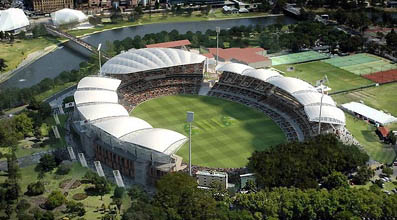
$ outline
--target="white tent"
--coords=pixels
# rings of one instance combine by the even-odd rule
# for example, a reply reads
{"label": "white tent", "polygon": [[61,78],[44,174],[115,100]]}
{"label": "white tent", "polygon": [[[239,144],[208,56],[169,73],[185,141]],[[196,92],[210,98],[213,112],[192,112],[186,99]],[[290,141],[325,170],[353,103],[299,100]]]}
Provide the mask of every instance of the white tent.
{"label": "white tent", "polygon": [[0,10],[0,31],[12,31],[29,25],[29,21],[25,14],[24,14],[23,10],[16,8],[10,8],[6,10]]}
{"label": "white tent", "polygon": [[359,114],[363,116],[376,123],[378,123],[382,125],[386,125],[388,124],[397,122],[397,118],[391,115],[389,115],[383,112],[376,109],[370,107],[364,104],[359,103],[355,102],[352,102],[348,103],[342,104],[342,107],[350,112]]}
{"label": "white tent", "polygon": [[80,11],[67,8],[65,8],[52,13],[51,12],[51,16],[53,24],[57,26],[66,24],[79,23],[83,22],[88,20],[88,18],[84,13]]}

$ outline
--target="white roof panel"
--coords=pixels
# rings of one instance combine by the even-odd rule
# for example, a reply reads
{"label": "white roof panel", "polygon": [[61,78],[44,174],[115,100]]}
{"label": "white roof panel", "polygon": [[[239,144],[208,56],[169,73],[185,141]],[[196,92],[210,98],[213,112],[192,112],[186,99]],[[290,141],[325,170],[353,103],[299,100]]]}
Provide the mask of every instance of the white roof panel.
{"label": "white roof panel", "polygon": [[18,29],[29,25],[29,21],[22,9],[16,8],[11,8],[4,10],[0,10],[0,31],[10,31]]}
{"label": "white roof panel", "polygon": [[152,128],[152,126],[144,120],[134,117],[122,116],[124,117],[118,117],[101,120],[98,121],[94,123],[94,127],[95,126],[104,131],[117,138],[119,138],[122,136],[138,130],[143,129]]}
{"label": "white roof panel", "polygon": [[216,68],[217,71],[223,72],[225,71],[234,73],[238,74],[242,74],[245,70],[251,69],[255,69],[247,65],[238,63],[225,63],[227,64],[218,65]]}
{"label": "white roof panel", "polygon": [[[321,109],[321,122],[324,123],[334,124],[345,125],[345,116],[344,112],[340,109],[334,106],[331,106],[323,105]],[[304,109],[309,121],[313,122],[317,122],[319,121],[320,111],[320,106],[305,106]]]}
{"label": "white roof panel", "polygon": [[169,155],[174,153],[184,144],[187,139],[185,136],[177,132],[171,130],[159,128],[153,128],[149,129],[145,129],[136,131],[121,137],[121,140],[127,142],[131,143],[148,148],[152,150],[164,153]]}
{"label": "white roof panel", "polygon": [[[301,93],[293,95],[301,104],[305,106],[312,105],[320,105],[321,101],[321,98],[322,94],[318,92],[311,92],[309,93]],[[324,94],[322,102],[324,106],[325,105],[336,106],[335,102],[334,101],[330,96]]]}
{"label": "white roof panel", "polygon": [[198,54],[183,50],[167,48],[144,48],[136,50],[134,49],[118,55],[112,58],[105,63],[102,67],[102,72],[108,74],[127,74],[131,73],[163,68],[174,66],[191,64],[204,62],[206,58],[203,56]]}
{"label": "white roof panel", "polygon": [[77,107],[82,116],[87,120],[94,120],[107,117],[125,116],[129,115],[127,111],[122,105],[116,104],[111,104],[107,103],[105,104],[95,104],[85,105],[79,106]]}
{"label": "white roof panel", "polygon": [[88,20],[88,17],[82,12],[78,10],[68,9],[70,8],[65,8],[52,13],[51,12],[51,17],[53,24],[57,26],[67,24],[80,23]]}
{"label": "white roof panel", "polygon": [[76,105],[82,104],[85,103],[118,103],[118,96],[116,92],[107,90],[77,90],[74,94],[74,98]]}
{"label": "white roof panel", "polygon": [[342,107],[352,112],[354,112],[366,117],[367,118],[371,119],[371,120],[381,124],[381,125],[385,125],[390,123],[397,122],[397,118],[391,115],[389,115],[383,112],[376,109],[370,107],[364,104],[359,103],[355,102],[351,102],[349,103],[343,104]]}
{"label": "white roof panel", "polygon": [[85,77],[79,81],[77,88],[78,89],[88,89],[92,88],[97,89],[104,89],[109,90],[116,91],[121,82],[122,81],[117,79],[104,77],[96,76],[87,76],[89,77]]}
{"label": "white roof panel", "polygon": [[291,94],[295,93],[308,91],[311,92],[317,92],[313,86],[306,82],[296,78],[288,77],[274,77],[270,79],[269,78],[268,82]]}
{"label": "white roof panel", "polygon": [[266,82],[269,78],[274,77],[282,77],[277,71],[268,69],[247,69],[242,72],[242,75],[249,76]]}

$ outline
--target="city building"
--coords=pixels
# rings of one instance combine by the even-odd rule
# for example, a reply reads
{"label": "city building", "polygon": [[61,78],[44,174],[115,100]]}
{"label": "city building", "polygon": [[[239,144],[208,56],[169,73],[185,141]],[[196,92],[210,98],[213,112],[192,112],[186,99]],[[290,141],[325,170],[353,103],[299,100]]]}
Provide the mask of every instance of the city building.
{"label": "city building", "polygon": [[37,13],[49,13],[65,8],[74,8],[74,1],[72,0],[33,0],[33,10]]}
{"label": "city building", "polygon": [[224,188],[228,188],[228,175],[226,172],[206,171],[197,171],[196,174],[197,181],[199,186],[202,187],[210,187],[215,183],[220,183]]}

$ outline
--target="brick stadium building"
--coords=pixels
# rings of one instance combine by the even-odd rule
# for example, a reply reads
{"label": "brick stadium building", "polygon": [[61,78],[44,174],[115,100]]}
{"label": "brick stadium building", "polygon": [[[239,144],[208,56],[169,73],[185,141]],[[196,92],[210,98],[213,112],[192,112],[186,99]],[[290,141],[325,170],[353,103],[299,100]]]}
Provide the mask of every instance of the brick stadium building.
{"label": "brick stadium building", "polygon": [[205,57],[182,50],[159,48],[148,48],[137,50],[132,50],[121,54],[107,61],[102,68],[102,73],[108,77],[93,76],[83,78],[79,83],[74,95],[76,110],[74,116],[74,128],[80,135],[81,142],[86,156],[100,161],[113,169],[118,169],[124,175],[135,179],[135,182],[143,184],[152,184],[158,178],[167,173],[183,169],[182,159],[174,154],[187,140],[185,136],[174,131],[160,128],[154,128],[147,122],[135,117],[130,117],[128,111],[138,104],[149,99],[165,95],[180,94],[197,94],[203,79],[203,70]]}
{"label": "brick stadium building", "polygon": [[38,13],[48,13],[65,8],[69,8],[73,9],[74,7],[74,1],[72,0],[33,0],[33,10]]}

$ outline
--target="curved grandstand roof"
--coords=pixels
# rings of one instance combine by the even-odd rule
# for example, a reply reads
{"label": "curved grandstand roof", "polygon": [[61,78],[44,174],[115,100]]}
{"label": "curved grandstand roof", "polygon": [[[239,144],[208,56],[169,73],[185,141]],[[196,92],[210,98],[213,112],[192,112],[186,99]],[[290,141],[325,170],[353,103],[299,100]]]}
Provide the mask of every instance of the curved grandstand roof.
{"label": "curved grandstand roof", "polygon": [[143,120],[135,117],[123,116],[124,117],[119,117],[111,118],[103,120],[99,120],[99,121],[94,123],[94,125],[104,131],[117,138],[119,138],[122,136],[141,129],[145,129],[152,128],[150,124]]}
{"label": "curved grandstand roof", "polygon": [[116,91],[121,82],[121,80],[106,77],[94,76],[88,76],[90,77],[85,77],[79,81],[77,88],[78,89],[104,89],[114,91]]}
{"label": "curved grandstand roof", "polygon": [[75,92],[74,97],[76,105],[82,104],[85,103],[113,103],[117,104],[118,102],[118,96],[116,92],[107,90],[81,90]]}
{"label": "curved grandstand roof", "polygon": [[295,93],[308,91],[313,92],[317,92],[313,86],[306,82],[296,78],[288,77],[277,77],[275,78],[269,79],[268,82],[273,85],[291,94]]}
{"label": "curved grandstand roof", "polygon": [[[345,125],[345,116],[344,112],[340,109],[334,106],[331,106],[323,105],[321,109],[321,122],[324,123],[337,124],[341,125]],[[304,109],[306,114],[311,122],[317,122],[319,121],[320,111],[320,106],[305,106]]]}
{"label": "curved grandstand roof", "polygon": [[93,104],[77,106],[79,111],[86,120],[95,120],[108,117],[127,116],[129,115],[127,111],[123,106],[119,104],[103,103],[99,103],[97,104]]}
{"label": "curved grandstand roof", "polygon": [[247,69],[242,72],[242,75],[248,76],[264,81],[266,81],[272,77],[277,77],[281,76],[277,71],[268,69]]}
{"label": "curved grandstand roof", "polygon": [[110,74],[126,74],[157,69],[181,65],[185,65],[190,64],[199,63],[203,62],[206,58],[204,56],[184,50],[167,48],[145,48],[137,50],[133,49],[126,52],[118,55],[112,58],[105,63],[102,67],[101,73]]}
{"label": "curved grandstand roof", "polygon": [[0,10],[0,31],[12,31],[29,25],[29,21],[22,9],[16,8],[11,8],[4,10]]}
{"label": "curved grandstand roof", "polygon": [[[293,96],[301,103],[301,104],[305,106],[312,105],[320,105],[321,101],[321,98],[322,94],[320,93],[311,92],[309,93],[300,93]],[[325,105],[336,106],[335,102],[334,101],[330,96],[324,94],[322,102],[324,106]]]}
{"label": "curved grandstand roof", "polygon": [[150,129],[144,129],[136,131],[121,137],[121,140],[127,142],[139,145],[156,151],[163,152],[169,152],[171,153],[176,151],[188,138],[177,132],[171,130],[159,128],[152,128]]}
{"label": "curved grandstand roof", "polygon": [[[317,91],[312,85],[302,80],[295,78],[282,76],[277,71],[269,69],[255,69],[244,64],[236,63],[229,63],[221,66],[217,67],[217,71],[226,71],[255,78],[269,83],[285,91],[295,98],[300,103],[305,107],[305,112],[310,121],[318,122],[319,112],[322,94]],[[342,110],[336,107],[336,104],[330,96],[326,95],[323,96],[322,117],[321,121],[325,123],[339,124],[344,125],[345,123],[345,116]]]}
{"label": "curved grandstand roof", "polygon": [[246,70],[251,69],[255,69],[251,67],[244,64],[236,63],[225,63],[227,64],[219,65],[216,68],[217,72],[218,71],[224,72],[223,71],[231,72],[239,74],[241,74]]}
{"label": "curved grandstand roof", "polygon": [[127,111],[123,106],[118,104],[117,92],[115,92],[121,81],[106,77],[94,76],[82,78],[78,85],[74,96],[78,111],[85,120],[91,120],[93,126],[107,133],[120,140],[137,145],[158,152],[170,155],[176,152],[184,143],[187,139],[184,135],[170,130],[158,128],[153,128],[150,124],[143,120],[135,117],[130,117]]}

